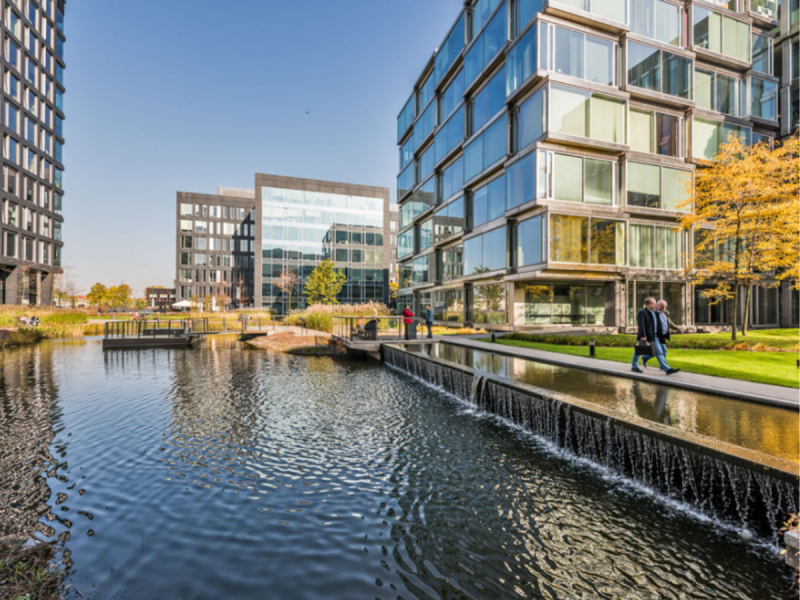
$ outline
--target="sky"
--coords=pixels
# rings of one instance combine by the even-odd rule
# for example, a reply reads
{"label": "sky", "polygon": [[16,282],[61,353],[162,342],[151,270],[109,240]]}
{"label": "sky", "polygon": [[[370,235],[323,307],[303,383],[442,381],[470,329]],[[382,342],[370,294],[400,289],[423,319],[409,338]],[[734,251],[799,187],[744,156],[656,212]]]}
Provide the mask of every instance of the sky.
{"label": "sky", "polygon": [[176,191],[216,194],[217,185],[252,189],[256,172],[390,187],[394,202],[398,159],[395,121],[419,74],[457,16],[462,0],[278,0],[136,0],[74,0],[66,4],[64,163],[64,263],[83,294],[97,281],[109,286],[127,282],[140,296],[148,285],[172,286],[175,279]]}

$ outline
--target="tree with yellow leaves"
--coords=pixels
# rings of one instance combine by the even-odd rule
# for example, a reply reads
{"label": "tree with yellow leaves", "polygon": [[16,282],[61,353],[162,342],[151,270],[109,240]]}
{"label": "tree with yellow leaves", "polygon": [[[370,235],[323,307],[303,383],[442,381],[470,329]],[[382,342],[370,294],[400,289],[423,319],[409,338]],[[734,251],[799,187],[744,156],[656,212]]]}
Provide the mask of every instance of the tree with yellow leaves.
{"label": "tree with yellow leaves", "polygon": [[696,172],[694,197],[680,208],[688,208],[687,213],[680,219],[682,228],[695,231],[695,245],[694,278],[696,283],[710,283],[715,286],[702,292],[713,304],[733,300],[732,339],[736,340],[740,298],[737,292],[743,285],[746,291],[742,331],[745,336],[750,307],[751,286],[757,284],[778,285],[780,281],[789,280],[797,288],[800,283],[800,201],[798,197],[798,137],[794,136],[772,150],[765,142],[747,147],[737,135],[731,134],[725,144],[721,145],[715,162],[701,166]]}

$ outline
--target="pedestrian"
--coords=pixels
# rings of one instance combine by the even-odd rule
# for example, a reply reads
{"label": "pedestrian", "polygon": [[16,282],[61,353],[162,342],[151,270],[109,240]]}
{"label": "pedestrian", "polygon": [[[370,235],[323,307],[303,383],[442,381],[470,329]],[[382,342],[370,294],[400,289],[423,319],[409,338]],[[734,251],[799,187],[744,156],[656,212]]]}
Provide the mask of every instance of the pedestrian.
{"label": "pedestrian", "polygon": [[[655,298],[649,297],[645,300],[645,307],[637,314],[638,330],[637,339],[644,342],[650,342],[661,369],[668,375],[678,372],[680,369],[672,369],[666,361],[665,344],[669,336],[666,324],[662,322],[657,312],[657,303]],[[639,355],[635,349],[632,364],[632,371],[639,373],[643,371],[638,367]],[[642,355],[642,360],[645,364],[653,355]]]}
{"label": "pedestrian", "polygon": [[413,321],[414,313],[410,309],[408,305],[406,305],[403,311],[403,322],[405,330],[405,340],[413,339],[410,336],[410,332]]}
{"label": "pedestrian", "polygon": [[432,309],[430,305],[426,305],[426,320],[425,322],[427,327],[428,333],[427,338],[432,340],[432,328],[434,321],[434,317]]}
{"label": "pedestrian", "polygon": [[[667,308],[667,302],[664,300],[659,300],[657,304],[657,310],[656,315],[658,316],[660,328],[659,342],[662,348],[665,359],[668,351],[667,343],[670,339],[670,327],[679,332],[681,330],[670,320]],[[673,369],[673,373],[681,370],[679,369]]]}

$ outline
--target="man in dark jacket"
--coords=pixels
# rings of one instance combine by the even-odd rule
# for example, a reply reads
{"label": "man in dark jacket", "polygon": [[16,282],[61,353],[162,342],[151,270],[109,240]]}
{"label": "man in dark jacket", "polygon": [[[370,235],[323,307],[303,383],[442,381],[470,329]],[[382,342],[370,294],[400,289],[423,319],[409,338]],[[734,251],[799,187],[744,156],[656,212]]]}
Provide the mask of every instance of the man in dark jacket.
{"label": "man in dark jacket", "polygon": [[427,338],[430,339],[432,338],[432,328],[434,321],[434,315],[430,305],[426,305],[426,320],[425,322],[427,327],[428,333]]}
{"label": "man in dark jacket", "polygon": [[[668,327],[664,327],[657,311],[655,298],[650,297],[645,300],[645,307],[637,314],[638,329],[637,340],[651,342],[660,368],[669,375],[679,371],[679,369],[673,369],[666,363],[666,341],[669,336]],[[639,356],[635,351],[632,364],[632,371],[641,373],[638,364]],[[653,357],[646,355],[642,357],[643,363]]]}

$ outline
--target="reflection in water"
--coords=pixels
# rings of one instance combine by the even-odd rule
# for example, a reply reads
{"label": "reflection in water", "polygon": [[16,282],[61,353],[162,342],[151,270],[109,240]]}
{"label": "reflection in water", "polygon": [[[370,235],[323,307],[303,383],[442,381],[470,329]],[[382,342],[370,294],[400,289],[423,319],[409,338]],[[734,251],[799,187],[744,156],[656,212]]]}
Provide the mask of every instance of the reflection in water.
{"label": "reflection in water", "polygon": [[443,343],[428,345],[408,345],[407,350],[414,352],[421,352],[483,372],[509,378],[607,407],[628,415],[634,415],[684,430],[708,436],[739,446],[798,463],[800,459],[800,424],[795,411],[752,403],[625,378],[605,375],[579,369],[555,366],[515,357]]}
{"label": "reflection in water", "polygon": [[[333,598],[780,598],[789,593],[791,577],[774,555],[656,502],[651,498],[555,454],[531,437],[475,413],[450,398],[383,366],[245,350],[230,338],[212,337],[197,349],[102,353],[99,344],[51,344],[3,355],[3,434],[0,440],[3,475],[11,473],[15,481],[40,480],[16,495],[17,511],[9,520],[7,488],[3,485],[3,526],[40,527],[48,536],[70,531],[72,598],[265,598],[309,600]],[[654,414],[670,415],[670,398],[650,407]],[[514,373],[528,372],[514,362]]]}
{"label": "reflection in water", "polygon": [[0,536],[29,539],[37,532],[51,538],[57,531],[49,524],[61,518],[51,505],[63,504],[65,496],[52,499],[47,477],[58,477],[59,460],[51,453],[63,451],[60,444],[53,445],[58,416],[55,401],[59,390],[53,376],[52,346],[44,345],[40,347],[26,347],[11,351],[0,351],[0,460]]}

